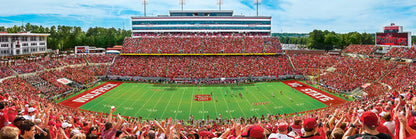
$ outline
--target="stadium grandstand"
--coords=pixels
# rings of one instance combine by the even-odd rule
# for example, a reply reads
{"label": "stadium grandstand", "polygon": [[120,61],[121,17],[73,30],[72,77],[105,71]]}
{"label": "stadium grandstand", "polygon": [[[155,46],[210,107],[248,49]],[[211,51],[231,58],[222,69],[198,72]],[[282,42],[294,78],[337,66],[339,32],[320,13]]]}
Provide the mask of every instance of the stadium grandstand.
{"label": "stadium grandstand", "polygon": [[[364,58],[339,55],[331,55],[323,51],[295,51],[285,54],[277,37],[270,37],[270,17],[234,17],[231,11],[202,11],[171,11],[170,16],[146,17],[132,17],[132,37],[125,38],[121,54],[80,54],[44,56],[34,59],[24,58],[8,60],[0,64],[0,138],[47,138],[56,139],[79,138],[110,139],[117,138],[185,138],[189,139],[224,138],[320,138],[335,139],[366,138],[401,139],[416,137],[415,114],[416,69],[415,64],[374,58]],[[342,52],[369,55],[375,51],[375,45],[351,45]],[[385,56],[411,58],[415,48],[392,48]],[[211,19],[224,19],[224,24],[243,25],[248,28],[237,28],[226,26],[211,27]],[[249,18],[265,20],[265,22],[253,23],[256,30],[250,30]],[[190,17],[185,21],[176,21],[178,17]],[[182,26],[194,22],[193,25]],[[223,20],[212,20],[218,22]]]}

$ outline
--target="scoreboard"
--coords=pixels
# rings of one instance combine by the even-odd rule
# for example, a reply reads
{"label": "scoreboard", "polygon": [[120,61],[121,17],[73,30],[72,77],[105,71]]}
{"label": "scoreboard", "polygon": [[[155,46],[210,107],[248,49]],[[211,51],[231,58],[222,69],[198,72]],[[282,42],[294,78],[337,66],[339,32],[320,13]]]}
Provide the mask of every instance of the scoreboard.
{"label": "scoreboard", "polygon": [[411,36],[409,32],[404,32],[402,33],[376,33],[376,45],[380,45],[397,46],[408,46],[410,47],[411,38],[410,38]]}
{"label": "scoreboard", "polygon": [[76,46],[75,49],[75,54],[89,53],[89,46]]}

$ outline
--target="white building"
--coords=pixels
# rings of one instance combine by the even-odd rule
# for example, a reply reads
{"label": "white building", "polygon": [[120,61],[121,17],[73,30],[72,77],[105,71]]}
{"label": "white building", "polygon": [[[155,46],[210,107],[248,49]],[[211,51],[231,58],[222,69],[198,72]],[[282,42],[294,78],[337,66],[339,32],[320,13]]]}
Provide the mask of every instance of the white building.
{"label": "white building", "polygon": [[24,32],[26,33],[0,33],[0,56],[5,56],[26,55],[31,54],[46,53],[47,51],[47,38],[50,34],[33,33],[27,32],[29,33]]}
{"label": "white building", "polygon": [[271,32],[271,16],[254,16],[234,15],[232,10],[174,10],[170,10],[168,15],[160,15],[155,17],[149,16],[135,16],[131,17],[132,23],[132,37],[137,37],[146,34],[171,33],[171,34],[180,33],[238,33],[250,33],[265,36],[269,36]]}

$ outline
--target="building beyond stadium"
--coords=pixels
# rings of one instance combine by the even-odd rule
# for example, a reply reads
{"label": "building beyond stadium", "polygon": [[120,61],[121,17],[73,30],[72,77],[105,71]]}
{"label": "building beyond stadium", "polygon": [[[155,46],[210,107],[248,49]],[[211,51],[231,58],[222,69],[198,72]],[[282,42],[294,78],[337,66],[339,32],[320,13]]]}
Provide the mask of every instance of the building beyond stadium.
{"label": "building beyond stadium", "polygon": [[25,33],[0,33],[0,56],[6,56],[25,55],[42,53],[46,53],[47,49],[47,37],[51,34],[33,33],[28,32],[30,33],[23,32]]}
{"label": "building beyond stadium", "polygon": [[241,33],[265,35],[270,35],[271,31],[271,16],[255,16],[233,15],[233,10],[170,10],[169,15],[160,15],[152,17],[142,16],[135,16],[131,17],[132,21],[132,37],[142,36],[144,34],[151,34],[168,33],[172,34],[179,33],[215,33],[213,34],[222,33]]}

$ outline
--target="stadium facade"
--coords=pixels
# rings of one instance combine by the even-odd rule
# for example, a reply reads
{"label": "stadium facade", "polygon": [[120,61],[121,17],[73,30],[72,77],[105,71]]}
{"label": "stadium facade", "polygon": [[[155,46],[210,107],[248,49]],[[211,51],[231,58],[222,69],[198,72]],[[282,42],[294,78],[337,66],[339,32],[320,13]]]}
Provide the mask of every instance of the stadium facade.
{"label": "stadium facade", "polygon": [[0,33],[0,56],[7,56],[26,55],[33,54],[46,53],[47,51],[47,36],[51,35],[49,34],[35,33],[26,32],[24,33]]}
{"label": "stadium facade", "polygon": [[233,10],[170,10],[168,15],[160,15],[152,17],[144,16],[135,16],[131,17],[132,23],[132,37],[136,37],[141,36],[144,34],[154,34],[167,33],[171,34],[180,33],[205,33],[220,34],[227,33],[250,34],[254,34],[268,36],[271,32],[271,16],[255,16],[233,15]]}

